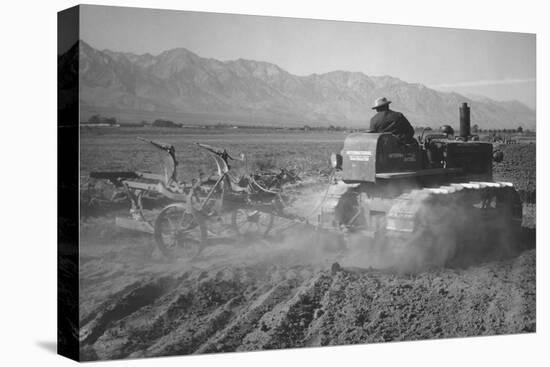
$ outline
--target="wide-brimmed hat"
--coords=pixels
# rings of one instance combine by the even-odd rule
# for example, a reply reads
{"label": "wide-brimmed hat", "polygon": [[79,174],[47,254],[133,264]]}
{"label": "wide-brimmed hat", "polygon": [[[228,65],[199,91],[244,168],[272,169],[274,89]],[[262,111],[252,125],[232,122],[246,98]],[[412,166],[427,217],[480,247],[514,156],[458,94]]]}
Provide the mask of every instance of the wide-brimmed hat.
{"label": "wide-brimmed hat", "polygon": [[372,109],[376,109],[383,106],[389,105],[392,102],[388,100],[384,97],[380,97],[382,98],[377,98],[374,103],[374,105],[372,108]]}

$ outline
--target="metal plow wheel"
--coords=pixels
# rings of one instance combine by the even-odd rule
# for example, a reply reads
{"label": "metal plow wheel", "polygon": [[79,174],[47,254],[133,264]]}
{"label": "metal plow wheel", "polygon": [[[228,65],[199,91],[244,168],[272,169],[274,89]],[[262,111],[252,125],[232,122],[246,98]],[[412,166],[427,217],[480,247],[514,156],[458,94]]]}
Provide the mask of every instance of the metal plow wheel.
{"label": "metal plow wheel", "polygon": [[207,236],[206,226],[203,219],[199,215],[192,211],[184,204],[173,204],[164,208],[159,215],[155,223],[154,232],[156,242],[161,252],[168,258],[177,257],[181,257],[190,260],[198,256],[202,250],[206,242]]}
{"label": "metal plow wheel", "polygon": [[231,220],[233,229],[237,234],[248,237],[249,236],[265,237],[273,227],[274,220],[274,216],[272,213],[268,213],[257,210],[247,209],[238,209],[232,213],[232,217]]}

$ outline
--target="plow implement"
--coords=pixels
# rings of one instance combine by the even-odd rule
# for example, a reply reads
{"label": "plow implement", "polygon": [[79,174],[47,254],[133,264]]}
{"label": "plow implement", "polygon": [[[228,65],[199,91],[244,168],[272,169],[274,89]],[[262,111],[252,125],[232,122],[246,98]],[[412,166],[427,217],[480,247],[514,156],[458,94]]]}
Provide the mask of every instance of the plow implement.
{"label": "plow implement", "polygon": [[[206,179],[196,179],[189,183],[177,181],[177,163],[174,146],[165,143],[139,138],[158,149],[168,160],[163,174],[136,171],[92,172],[89,176],[94,179],[107,180],[124,192],[131,204],[128,216],[117,216],[115,222],[117,226],[125,229],[152,234],[160,251],[167,257],[180,256],[191,259],[199,255],[203,248],[220,240],[265,238],[275,229],[280,232],[284,226],[275,226],[276,218],[284,218],[287,226],[305,222],[305,218],[286,212],[287,207],[281,188],[286,182],[295,182],[300,179],[290,171],[283,169],[278,172],[260,172],[237,178],[230,171],[229,161],[243,159],[234,158],[225,150],[215,148],[205,144],[197,143],[197,147],[208,152],[216,164],[216,173]],[[143,198],[152,196],[170,202],[158,211],[144,209]]]}

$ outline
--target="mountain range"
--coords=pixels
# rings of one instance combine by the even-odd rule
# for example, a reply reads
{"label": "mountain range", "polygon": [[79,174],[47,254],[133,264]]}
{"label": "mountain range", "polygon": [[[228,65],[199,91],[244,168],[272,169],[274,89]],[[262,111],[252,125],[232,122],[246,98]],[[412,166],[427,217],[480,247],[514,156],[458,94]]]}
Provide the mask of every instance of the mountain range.
{"label": "mountain range", "polygon": [[330,125],[360,127],[365,127],[374,113],[370,106],[377,97],[384,96],[393,101],[392,108],[404,113],[413,125],[437,127],[443,124],[458,125],[458,107],[463,101],[471,104],[472,122],[482,128],[535,128],[535,111],[516,101],[495,101],[488,98],[474,99],[455,93],[437,91],[417,83],[408,83],[392,76],[369,76],[359,72],[339,71],[303,76],[294,75],[272,63],[242,59],[225,61],[201,57],[184,48],[172,49],[155,55],[98,50],[81,41],[60,58],[60,63],[73,62],[70,67],[74,69],[74,60],[78,59],[81,122],[96,113],[114,117],[123,122],[137,122],[159,118],[171,119],[177,122],[192,123],[236,122],[245,124],[287,126],[326,126]]}

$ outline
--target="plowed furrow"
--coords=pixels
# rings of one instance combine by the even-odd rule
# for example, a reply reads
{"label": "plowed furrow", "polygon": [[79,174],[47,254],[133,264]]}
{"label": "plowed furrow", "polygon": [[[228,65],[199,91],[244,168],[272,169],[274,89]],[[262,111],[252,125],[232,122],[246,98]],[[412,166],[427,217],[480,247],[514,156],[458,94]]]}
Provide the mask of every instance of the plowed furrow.
{"label": "plowed furrow", "polygon": [[242,344],[237,350],[247,350],[272,349],[304,346],[308,328],[314,317],[316,310],[320,308],[319,302],[330,285],[332,278],[323,272],[313,279],[300,287],[291,299],[286,302],[280,303],[270,311],[264,314],[258,321],[258,328],[254,330],[243,339]]}
{"label": "plowed furrow", "polygon": [[295,283],[286,280],[262,294],[248,307],[247,310],[233,320],[225,329],[220,331],[217,335],[194,352],[197,353],[205,353],[234,351],[241,344],[244,337],[258,327],[258,320],[267,312],[273,309],[274,306],[282,302],[290,295],[295,288]]}
{"label": "plowed furrow", "polygon": [[239,296],[230,300],[225,304],[217,308],[208,314],[201,317],[187,317],[184,322],[180,323],[177,329],[165,336],[157,340],[157,342],[145,351],[137,351],[129,356],[133,357],[150,356],[191,354],[210,337],[219,330],[224,328],[229,321],[237,312],[242,300]]}
{"label": "plowed furrow", "polygon": [[158,299],[164,293],[175,284],[176,280],[171,277],[165,277],[144,284],[129,291],[121,295],[114,296],[103,305],[98,312],[90,314],[82,323],[80,338],[83,344],[93,344],[108,329],[121,320]]}

